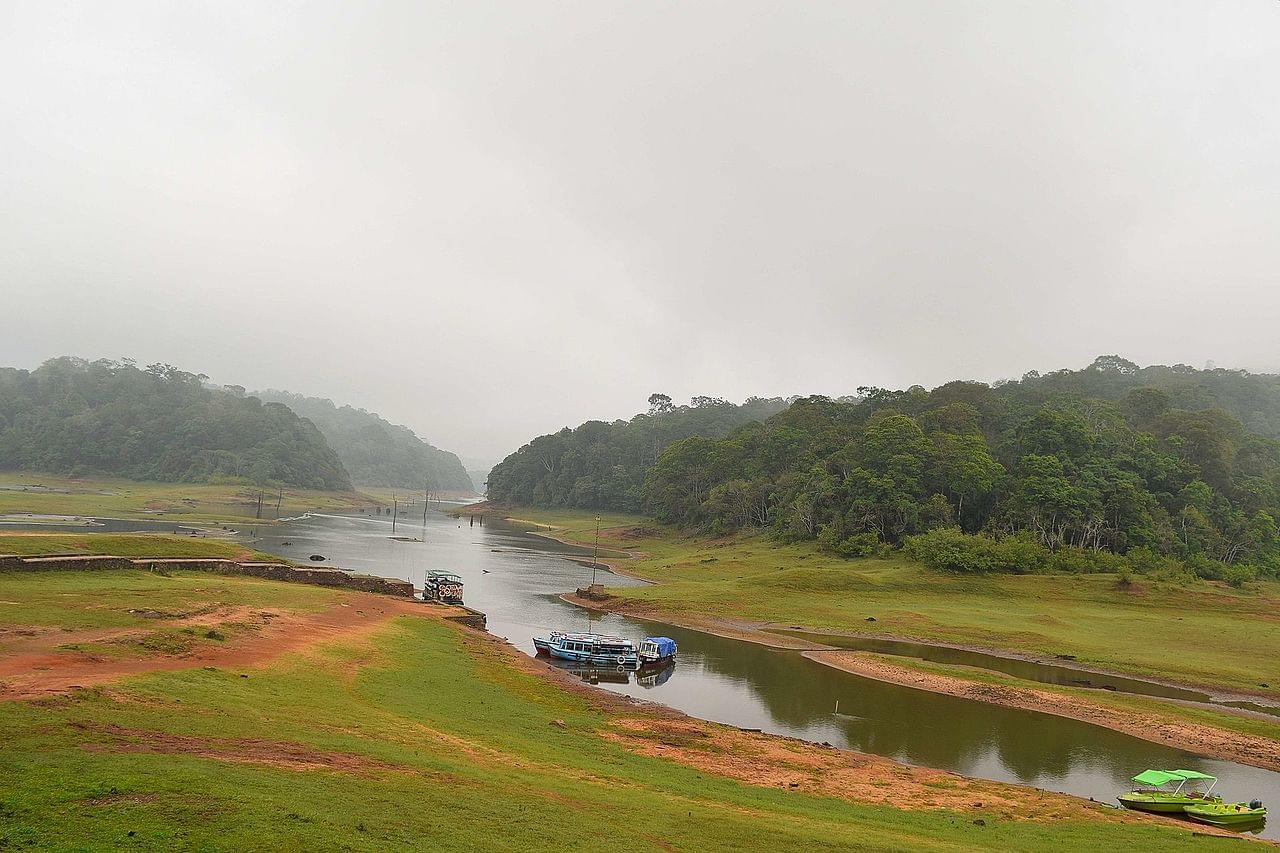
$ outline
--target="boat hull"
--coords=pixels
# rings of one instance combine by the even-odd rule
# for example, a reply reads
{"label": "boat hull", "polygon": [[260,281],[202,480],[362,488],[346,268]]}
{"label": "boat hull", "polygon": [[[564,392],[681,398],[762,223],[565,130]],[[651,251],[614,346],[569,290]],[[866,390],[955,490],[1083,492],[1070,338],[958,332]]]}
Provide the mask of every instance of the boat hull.
{"label": "boat hull", "polygon": [[1138,792],[1129,792],[1119,796],[1118,799],[1125,808],[1152,813],[1163,814],[1182,814],[1188,806],[1204,805],[1207,801],[1202,798],[1178,795]]}
{"label": "boat hull", "polygon": [[1213,804],[1187,806],[1184,811],[1187,816],[1196,821],[1207,824],[1226,827],[1251,826],[1264,822],[1266,817],[1266,808],[1250,809],[1241,804],[1231,805]]}
{"label": "boat hull", "polygon": [[638,661],[636,655],[625,655],[607,654],[592,652],[583,652],[555,647],[549,647],[549,654],[557,659],[599,666],[609,666],[638,667]]}

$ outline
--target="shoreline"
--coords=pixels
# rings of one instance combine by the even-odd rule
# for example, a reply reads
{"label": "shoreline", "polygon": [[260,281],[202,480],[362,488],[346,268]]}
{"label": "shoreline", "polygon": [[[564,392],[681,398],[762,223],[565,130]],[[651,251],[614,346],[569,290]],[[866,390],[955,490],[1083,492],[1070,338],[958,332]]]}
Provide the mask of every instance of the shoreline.
{"label": "shoreline", "polygon": [[1005,707],[1044,713],[1085,722],[1145,740],[1215,758],[1280,772],[1280,742],[1258,736],[1239,733],[1191,722],[1169,720],[1141,711],[1100,705],[1082,698],[1054,691],[994,684],[953,676],[926,672],[883,661],[870,653],[839,649],[803,651],[802,656],[817,663],[864,678]]}
{"label": "shoreline", "polygon": [[[1119,709],[1065,693],[1042,689],[991,684],[958,676],[937,675],[880,660],[871,653],[838,648],[772,634],[750,623],[734,623],[712,617],[672,618],[657,612],[641,613],[568,593],[560,596],[562,601],[592,610],[659,622],[776,649],[796,651],[809,660],[858,676],[911,688],[999,706],[1016,708],[1082,721],[1151,742],[1220,759],[1280,772],[1280,741],[1191,722],[1170,719],[1139,710]],[[1238,709],[1222,708],[1221,713],[1233,713]],[[1157,701],[1174,701],[1151,697],[1141,697]]]}
{"label": "shoreline", "polygon": [[[1189,823],[1176,817],[1135,812],[1076,795],[1020,784],[969,776],[944,769],[905,764],[893,758],[699,718],[665,704],[596,688],[544,659],[526,655],[499,636],[477,632],[476,640],[489,644],[512,665],[583,697],[612,717],[599,735],[641,755],[680,763],[750,785],[831,796],[864,805],[888,805],[906,811],[941,808],[965,819],[996,814],[1006,820],[1034,822],[1065,817],[1062,809],[1073,809],[1076,817],[1109,822],[1153,822],[1199,834],[1237,839],[1242,836],[1218,827]],[[687,625],[694,630],[708,630],[701,626]]]}
{"label": "shoreline", "polygon": [[[1063,693],[1029,687],[1010,687],[952,676],[938,676],[864,656],[868,654],[773,632],[769,628],[838,636],[897,639],[983,653],[1007,659],[1043,663],[1045,658],[1024,653],[909,638],[893,638],[842,631],[815,631],[700,615],[676,615],[615,596],[595,601],[570,592],[558,596],[565,602],[595,611],[648,620],[777,649],[798,651],[809,660],[859,676],[999,706],[1014,707],[1078,720],[1152,742],[1217,758],[1280,772],[1280,741],[1134,710],[1119,709]],[[1249,700],[1264,697],[1154,679],[1069,663],[1074,668],[1097,675],[1136,678],[1171,687],[1195,688],[1217,698]],[[500,511],[491,511],[509,522],[541,528],[531,533],[574,547],[582,546],[544,531],[556,528],[506,516]],[[601,559],[615,573],[651,583],[656,581]],[[1236,708],[1212,708],[1221,713],[1249,716]],[[622,560],[638,560],[643,553],[632,551]],[[1159,701],[1173,701],[1154,697],[1143,697]]]}

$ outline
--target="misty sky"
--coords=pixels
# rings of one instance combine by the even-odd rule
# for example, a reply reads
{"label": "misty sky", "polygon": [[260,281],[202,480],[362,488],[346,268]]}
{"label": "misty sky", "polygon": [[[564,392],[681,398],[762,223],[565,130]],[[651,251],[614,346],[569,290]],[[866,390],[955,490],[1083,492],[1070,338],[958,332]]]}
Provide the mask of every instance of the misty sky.
{"label": "misty sky", "polygon": [[1140,361],[1280,370],[1280,1],[862,2],[305,3],[0,3],[0,364],[29,367],[58,354],[163,361],[252,388],[278,387],[370,408],[463,455],[499,458],[536,434],[594,417],[629,417],[649,396],[843,394],[867,383],[897,387],[1083,365],[1104,351]]}

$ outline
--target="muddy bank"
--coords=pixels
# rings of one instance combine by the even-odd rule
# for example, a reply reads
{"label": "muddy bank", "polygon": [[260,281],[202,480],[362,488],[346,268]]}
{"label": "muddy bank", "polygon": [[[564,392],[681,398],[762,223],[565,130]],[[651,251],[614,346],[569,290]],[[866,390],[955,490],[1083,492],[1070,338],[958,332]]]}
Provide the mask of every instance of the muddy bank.
{"label": "muddy bank", "polygon": [[[670,707],[593,688],[572,673],[542,659],[528,657],[493,635],[467,635],[465,644],[479,657],[489,656],[555,683],[586,699],[608,716],[599,735],[641,755],[681,763],[707,773],[728,777],[750,785],[833,797],[856,803],[882,804],[905,810],[946,809],[965,819],[998,818],[1023,821],[1084,820],[1106,822],[1162,822],[1200,832],[1177,819],[1124,811],[1070,795],[1014,784],[979,779],[943,770],[906,765],[888,758],[694,718]],[[1206,834],[1231,835],[1222,830],[1204,826]]]}
{"label": "muddy bank", "polygon": [[1145,712],[1094,703],[1085,698],[1054,691],[975,682],[960,677],[924,672],[890,663],[867,653],[844,650],[810,650],[802,653],[809,659],[862,677],[982,702],[1066,717],[1101,726],[1146,740],[1216,758],[1233,761],[1280,772],[1280,743],[1267,738],[1234,732]]}
{"label": "muddy bank", "polygon": [[[612,597],[602,601],[589,600],[575,594],[565,594],[561,599],[585,608],[670,624],[719,636],[778,649],[800,650],[809,659],[853,674],[895,684],[970,700],[1051,714],[1093,724],[1159,744],[1274,771],[1280,771],[1280,742],[1137,710],[1122,709],[1092,702],[1086,698],[1043,689],[1006,687],[952,676],[935,675],[890,663],[870,653],[844,650],[785,634],[771,633],[760,623],[688,615],[674,616],[646,604]],[[1244,713],[1222,708],[1222,713]]]}

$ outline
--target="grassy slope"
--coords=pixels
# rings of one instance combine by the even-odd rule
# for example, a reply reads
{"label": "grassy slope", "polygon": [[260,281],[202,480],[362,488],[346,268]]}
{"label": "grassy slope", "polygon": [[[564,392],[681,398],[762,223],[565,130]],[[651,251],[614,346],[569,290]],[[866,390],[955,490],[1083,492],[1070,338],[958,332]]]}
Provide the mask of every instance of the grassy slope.
{"label": "grassy slope", "polygon": [[[906,811],[739,783],[666,760],[640,756],[595,735],[609,724],[611,713],[543,678],[521,672],[496,644],[451,625],[420,617],[400,617],[364,641],[339,641],[278,659],[260,670],[200,669],[135,677],[104,690],[82,690],[67,698],[0,704],[0,847],[75,848],[328,849],[545,850],[608,849],[1017,849],[1203,849],[1220,843],[1158,824],[1118,824],[1063,820],[1046,823],[1012,822],[986,813],[984,827],[953,811]],[[62,574],[69,585],[91,584],[101,610],[129,605],[146,582],[153,597],[166,583],[209,582],[208,577],[160,579],[135,572]],[[196,750],[255,759],[275,754],[287,742],[296,761],[316,750],[349,758],[349,769],[299,769],[196,754]],[[296,605],[297,586],[240,579],[217,579],[226,586],[215,594]],[[7,592],[33,612],[53,606],[61,593],[32,586]],[[72,622],[81,610],[74,602],[65,608]]]}
{"label": "grassy slope", "polygon": [[[671,613],[733,617],[872,635],[903,636],[1045,655],[1074,654],[1083,663],[1167,679],[1280,696],[1280,582],[1261,581],[1242,591],[1203,582],[1188,587],[1140,581],[1133,590],[1118,590],[1114,575],[958,576],[934,572],[901,558],[846,560],[823,555],[807,544],[784,546],[755,535],[715,540],[689,537],[633,516],[604,516],[600,547],[644,552],[645,558],[622,566],[658,584],[611,590],[617,596]],[[594,535],[593,514],[521,509],[508,513],[534,523],[555,527],[557,536],[590,545]]]}
{"label": "grassy slope", "polygon": [[306,612],[320,611],[337,601],[341,591],[309,585],[284,583],[199,572],[174,572],[166,576],[139,569],[103,571],[30,571],[0,572],[0,625],[82,628],[150,628],[155,620],[128,612],[132,609],[176,613],[195,611],[212,601],[229,607],[248,606]]}
{"label": "grassy slope", "polygon": [[126,557],[212,557],[241,559],[245,558],[277,561],[281,558],[248,548],[238,542],[180,535],[140,533],[135,534],[24,532],[0,534],[0,554],[27,556],[62,554],[96,554]]}
{"label": "grassy slope", "polygon": [[[244,522],[254,520],[259,489],[246,485],[157,483],[104,478],[78,479],[28,472],[0,472],[0,515],[22,513],[156,519],[183,523]],[[285,488],[279,516],[286,517],[310,510],[351,510],[375,505],[377,500],[358,492],[332,492]],[[275,519],[277,494],[266,488],[263,495],[262,519]],[[40,485],[56,491],[22,491],[24,485]]]}

